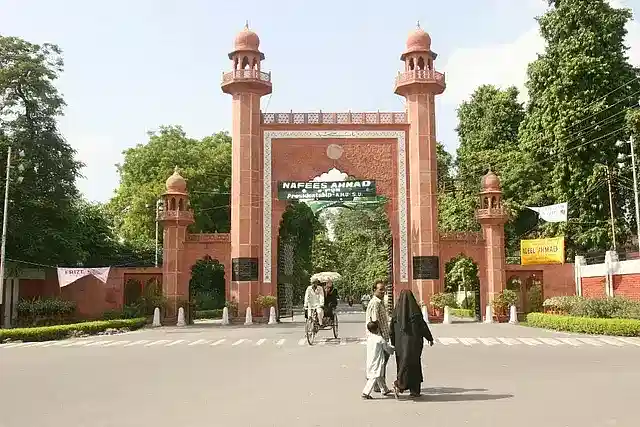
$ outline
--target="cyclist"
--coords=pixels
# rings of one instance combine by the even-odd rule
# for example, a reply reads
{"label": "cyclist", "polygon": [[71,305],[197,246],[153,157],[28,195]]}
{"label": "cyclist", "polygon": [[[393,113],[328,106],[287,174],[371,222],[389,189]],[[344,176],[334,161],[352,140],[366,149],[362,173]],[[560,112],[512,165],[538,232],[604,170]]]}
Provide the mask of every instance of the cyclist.
{"label": "cyclist", "polygon": [[323,287],[319,286],[320,282],[317,280],[313,280],[310,286],[308,286],[305,292],[304,301],[305,318],[308,318],[308,315],[312,313],[312,310],[316,311],[319,324],[321,327],[323,323],[324,313],[323,306],[324,308],[324,292]]}
{"label": "cyclist", "polygon": [[325,286],[324,311],[324,316],[332,322],[334,315],[334,311],[338,304],[338,292],[333,285],[331,280],[328,280]]}

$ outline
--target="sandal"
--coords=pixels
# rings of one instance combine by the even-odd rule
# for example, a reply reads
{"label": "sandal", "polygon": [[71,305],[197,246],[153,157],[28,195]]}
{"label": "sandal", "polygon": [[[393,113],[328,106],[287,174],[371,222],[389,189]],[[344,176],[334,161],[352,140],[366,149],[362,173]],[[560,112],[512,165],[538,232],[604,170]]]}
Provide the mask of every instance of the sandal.
{"label": "sandal", "polygon": [[367,400],[371,400],[374,398],[371,395],[363,394],[361,395],[362,399]]}

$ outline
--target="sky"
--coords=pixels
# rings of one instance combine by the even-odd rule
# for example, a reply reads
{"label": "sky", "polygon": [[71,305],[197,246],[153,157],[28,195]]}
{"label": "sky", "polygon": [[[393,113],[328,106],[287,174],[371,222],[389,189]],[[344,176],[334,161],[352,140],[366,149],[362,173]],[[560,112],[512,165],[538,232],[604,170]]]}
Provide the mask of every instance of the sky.
{"label": "sky", "polygon": [[[59,127],[85,166],[77,186],[89,201],[107,202],[120,182],[115,164],[122,162],[122,151],[148,141],[147,133],[165,125],[182,125],[189,136],[200,138],[231,127],[231,98],[220,91],[221,74],[232,69],[227,54],[232,50],[234,38],[247,21],[259,36],[266,58],[261,67],[272,72],[273,94],[263,98],[262,111],[273,112],[404,111],[403,99],[393,93],[394,78],[403,65],[399,59],[409,32],[415,29],[417,21],[432,37],[432,49],[439,54],[434,67],[446,74],[447,90],[436,100],[437,138],[453,154],[457,146],[456,109],[480,84],[517,85],[525,102],[526,67],[544,47],[535,19],[545,11],[546,0],[452,0],[442,1],[406,0],[400,3],[383,0],[326,0],[319,2],[276,0],[266,1],[219,2],[208,0],[112,0],[105,2],[78,0],[0,0],[0,34],[24,38],[33,43],[55,43],[63,49],[66,70],[57,83],[68,105]],[[628,27],[627,43],[631,62],[640,67],[640,0],[610,0],[614,6],[630,7],[637,15]]]}

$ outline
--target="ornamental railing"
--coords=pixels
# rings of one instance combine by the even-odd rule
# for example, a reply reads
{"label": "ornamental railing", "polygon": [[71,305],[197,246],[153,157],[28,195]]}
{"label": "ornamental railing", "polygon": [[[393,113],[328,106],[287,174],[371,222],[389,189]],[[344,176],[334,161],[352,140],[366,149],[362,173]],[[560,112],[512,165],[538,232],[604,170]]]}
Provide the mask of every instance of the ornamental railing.
{"label": "ornamental railing", "polygon": [[194,216],[192,211],[174,211],[171,210],[167,211],[163,211],[159,212],[158,216],[159,220],[184,220],[193,221]]}
{"label": "ornamental railing", "polygon": [[222,80],[222,84],[225,84],[235,80],[258,80],[271,83],[271,73],[263,72],[258,70],[250,69],[243,69],[241,70],[236,70],[229,72],[223,73]]}
{"label": "ornamental railing", "polygon": [[404,72],[400,72],[396,78],[396,86],[404,83],[411,82],[424,82],[426,83],[431,82],[443,85],[445,85],[445,77],[444,73],[441,73],[434,70],[411,70]]}
{"label": "ornamental railing", "polygon": [[439,236],[441,241],[458,241],[470,243],[479,243],[483,242],[483,238],[482,233],[476,232],[441,232]]}
{"label": "ornamental railing", "polygon": [[220,243],[225,243],[230,242],[230,233],[214,233],[206,234],[188,234],[186,240],[190,242],[199,242]]}
{"label": "ornamental railing", "polygon": [[407,117],[405,112],[348,112],[332,113],[322,112],[300,113],[291,112],[287,113],[262,113],[262,123],[265,124],[407,124]]}
{"label": "ornamental railing", "polygon": [[507,209],[503,207],[495,208],[476,209],[476,218],[478,219],[489,218],[493,218],[500,219],[508,217],[508,213]]}

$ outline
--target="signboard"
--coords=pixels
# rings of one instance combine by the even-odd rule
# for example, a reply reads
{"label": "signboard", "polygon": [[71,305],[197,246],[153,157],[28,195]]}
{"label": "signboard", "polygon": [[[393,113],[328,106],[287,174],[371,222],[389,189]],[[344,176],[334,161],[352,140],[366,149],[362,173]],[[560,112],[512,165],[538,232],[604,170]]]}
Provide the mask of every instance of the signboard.
{"label": "signboard", "polygon": [[232,261],[232,281],[258,281],[258,258],[233,258]]}
{"label": "signboard", "polygon": [[413,256],[413,280],[435,280],[439,279],[439,256]]}
{"label": "signboard", "polygon": [[565,245],[564,236],[560,237],[529,240],[521,240],[521,265],[559,264],[563,264],[565,261]]}
{"label": "signboard", "polygon": [[349,200],[361,197],[376,197],[376,183],[372,180],[355,180],[353,181],[312,181],[308,182],[288,181],[284,181],[278,182],[278,200],[324,200],[328,201]]}

